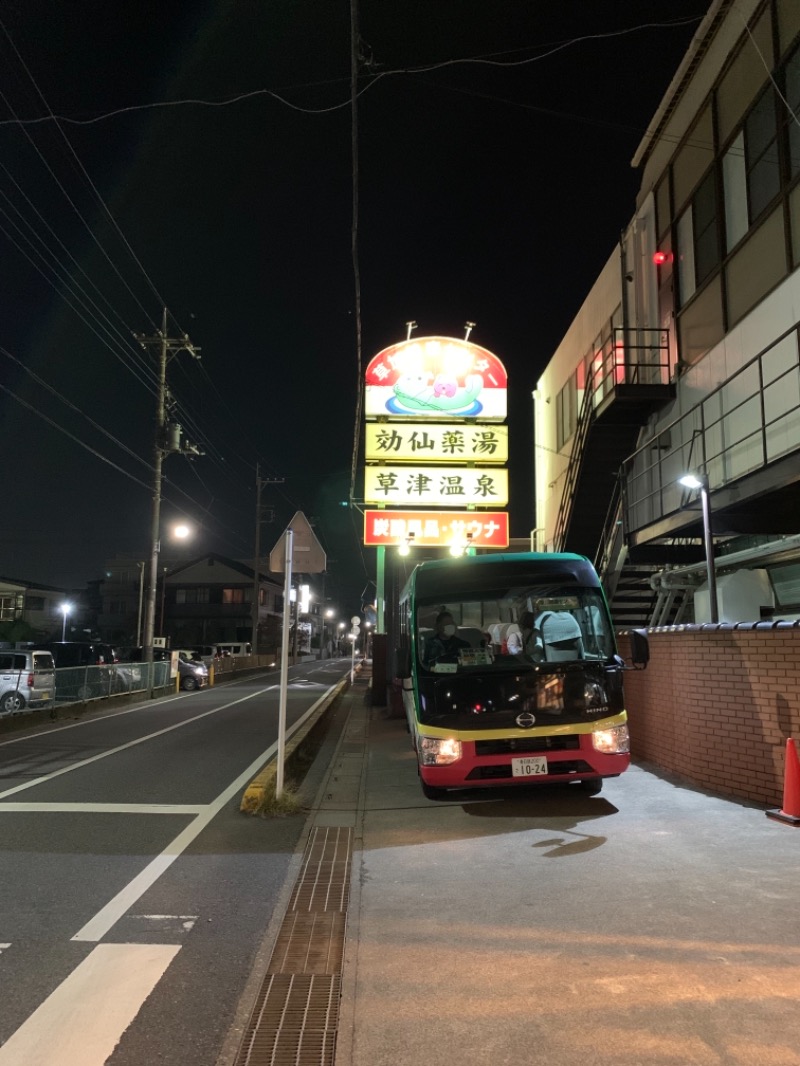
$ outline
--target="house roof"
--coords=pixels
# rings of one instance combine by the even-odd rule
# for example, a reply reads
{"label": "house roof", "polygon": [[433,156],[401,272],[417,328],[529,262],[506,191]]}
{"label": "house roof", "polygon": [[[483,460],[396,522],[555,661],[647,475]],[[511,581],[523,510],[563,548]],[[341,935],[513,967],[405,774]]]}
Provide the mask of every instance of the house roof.
{"label": "house roof", "polygon": [[[177,566],[167,571],[166,577],[168,578],[176,576],[206,562],[210,566],[218,564],[240,574],[243,579],[253,581],[255,577],[254,567],[241,560],[234,559],[217,553],[207,553]],[[259,574],[262,581],[278,584],[274,576],[268,571],[262,569]]]}

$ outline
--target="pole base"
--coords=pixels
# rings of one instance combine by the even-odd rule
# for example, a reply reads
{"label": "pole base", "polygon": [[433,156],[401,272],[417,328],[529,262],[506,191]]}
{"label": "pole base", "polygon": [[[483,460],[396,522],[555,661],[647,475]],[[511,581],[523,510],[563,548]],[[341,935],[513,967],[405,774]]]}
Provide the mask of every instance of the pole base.
{"label": "pole base", "polygon": [[794,826],[800,826],[800,816],[795,816],[787,813],[779,809],[765,811],[766,816]]}

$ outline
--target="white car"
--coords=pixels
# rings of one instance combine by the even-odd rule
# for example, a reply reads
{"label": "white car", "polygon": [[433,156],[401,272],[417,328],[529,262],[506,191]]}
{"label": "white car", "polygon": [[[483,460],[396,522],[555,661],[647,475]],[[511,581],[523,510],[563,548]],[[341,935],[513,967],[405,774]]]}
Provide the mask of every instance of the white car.
{"label": "white car", "polygon": [[20,712],[53,703],[55,690],[55,669],[53,655],[47,650],[0,650],[0,716]]}

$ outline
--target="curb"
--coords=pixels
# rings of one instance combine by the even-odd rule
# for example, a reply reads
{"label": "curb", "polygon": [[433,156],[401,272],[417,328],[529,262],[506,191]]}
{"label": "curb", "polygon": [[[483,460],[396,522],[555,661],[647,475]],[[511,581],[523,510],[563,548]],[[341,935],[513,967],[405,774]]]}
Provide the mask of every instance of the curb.
{"label": "curb", "polygon": [[[320,703],[314,712],[292,736],[285,744],[284,762],[285,768],[302,748],[324,715],[349,685],[349,675],[346,675]],[[267,792],[274,789],[277,772],[277,759],[273,758],[248,785],[242,796],[239,809],[241,813],[255,814],[264,802]]]}

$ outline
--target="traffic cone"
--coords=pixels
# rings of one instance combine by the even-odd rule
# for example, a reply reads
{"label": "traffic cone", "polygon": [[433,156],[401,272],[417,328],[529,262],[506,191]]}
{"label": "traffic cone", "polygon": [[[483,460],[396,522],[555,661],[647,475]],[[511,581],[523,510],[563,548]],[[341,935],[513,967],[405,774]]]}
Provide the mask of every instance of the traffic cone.
{"label": "traffic cone", "polygon": [[790,737],[786,743],[785,771],[782,809],[767,810],[767,816],[795,826],[800,826],[800,762],[794,740]]}

